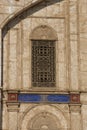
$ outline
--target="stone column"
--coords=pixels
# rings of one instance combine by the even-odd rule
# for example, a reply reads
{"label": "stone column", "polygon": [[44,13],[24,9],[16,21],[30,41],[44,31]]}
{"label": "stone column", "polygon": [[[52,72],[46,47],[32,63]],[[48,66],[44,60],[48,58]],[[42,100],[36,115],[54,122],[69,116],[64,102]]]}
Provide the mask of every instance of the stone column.
{"label": "stone column", "polygon": [[9,117],[8,128],[9,126],[8,130],[17,130],[18,128],[18,115],[19,107],[19,103],[7,103],[8,109],[9,114],[8,115]]}
{"label": "stone column", "polygon": [[71,104],[70,107],[70,115],[71,117],[70,118],[71,130],[82,130],[82,126],[81,115],[81,105],[75,104],[77,105]]}
{"label": "stone column", "polygon": [[69,25],[70,31],[70,88],[71,86],[70,90],[73,91],[78,91],[79,89],[79,85],[78,78],[79,80],[78,75],[79,75],[78,72],[78,49],[79,51],[78,44],[79,40],[78,42],[78,35],[79,37],[78,32],[79,25],[78,18],[78,0],[69,0],[69,21],[70,27]]}

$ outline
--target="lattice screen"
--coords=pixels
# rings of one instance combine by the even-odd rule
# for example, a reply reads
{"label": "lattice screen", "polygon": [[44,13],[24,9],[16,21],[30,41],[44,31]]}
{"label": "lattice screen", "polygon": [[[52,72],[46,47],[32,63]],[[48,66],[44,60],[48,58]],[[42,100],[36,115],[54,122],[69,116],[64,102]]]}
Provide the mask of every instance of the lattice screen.
{"label": "lattice screen", "polygon": [[32,40],[32,83],[33,87],[55,87],[55,41],[43,40]]}

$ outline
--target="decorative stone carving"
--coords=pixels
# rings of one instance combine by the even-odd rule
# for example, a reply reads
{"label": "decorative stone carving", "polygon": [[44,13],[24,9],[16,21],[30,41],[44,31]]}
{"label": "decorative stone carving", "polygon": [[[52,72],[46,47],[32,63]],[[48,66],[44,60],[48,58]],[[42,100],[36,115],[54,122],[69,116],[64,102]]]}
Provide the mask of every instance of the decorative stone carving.
{"label": "decorative stone carving", "polygon": [[[32,106],[32,110],[31,108],[27,109],[27,112],[24,112],[22,116],[21,117],[20,123],[19,125],[19,129],[22,130],[24,129],[27,130],[31,129],[29,130],[36,128],[40,129],[41,127],[41,129],[45,127],[49,129],[55,129],[53,130],[58,129],[56,130],[60,129],[63,130],[68,129],[70,128],[69,124],[66,123],[70,123],[67,120],[65,113],[62,112],[64,111],[59,110],[62,108],[60,106],[60,109],[58,107],[51,105],[35,105],[37,106]],[[68,118],[70,117],[68,116],[67,116]]]}
{"label": "decorative stone carving", "polygon": [[42,25],[40,26],[35,28],[32,32],[30,37],[31,41],[32,39],[35,40],[57,40],[57,36],[55,31],[50,27],[46,25]]}
{"label": "decorative stone carving", "polygon": [[59,122],[56,122],[55,117],[49,113],[45,111],[39,114],[32,118],[34,119],[30,120],[32,121],[28,123],[29,125],[28,127],[27,125],[27,130],[36,130],[34,129],[38,130],[36,129],[41,130],[54,130],[58,129],[58,126]]}

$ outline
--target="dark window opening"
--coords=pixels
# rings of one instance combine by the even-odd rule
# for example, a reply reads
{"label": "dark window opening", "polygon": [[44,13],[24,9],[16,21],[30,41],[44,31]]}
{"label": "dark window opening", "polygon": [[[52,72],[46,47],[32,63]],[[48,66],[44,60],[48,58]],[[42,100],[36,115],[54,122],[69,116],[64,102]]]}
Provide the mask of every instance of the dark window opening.
{"label": "dark window opening", "polygon": [[55,41],[45,40],[32,40],[32,86],[35,87],[55,87],[55,67],[56,69],[55,64]]}

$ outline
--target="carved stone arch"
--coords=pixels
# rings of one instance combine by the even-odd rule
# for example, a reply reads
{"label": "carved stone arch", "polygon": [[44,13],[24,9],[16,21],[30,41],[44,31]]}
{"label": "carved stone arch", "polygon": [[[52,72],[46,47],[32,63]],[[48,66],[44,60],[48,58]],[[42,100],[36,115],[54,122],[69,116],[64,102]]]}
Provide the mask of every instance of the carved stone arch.
{"label": "carved stone arch", "polygon": [[58,126],[59,128],[61,124],[60,123],[58,119],[57,121],[57,118],[52,114],[48,112],[44,111],[45,112],[42,112],[33,117],[29,123],[28,122],[27,130],[36,130],[34,129],[39,130],[57,130],[58,128]]}
{"label": "carved stone arch", "polygon": [[31,39],[36,40],[38,39],[39,40],[57,40],[57,36],[56,32],[53,28],[48,26],[49,25],[41,25],[37,27],[31,32],[30,39],[33,40]]}
{"label": "carved stone arch", "polygon": [[11,14],[2,22],[0,26],[2,29],[6,26],[7,26],[7,24],[11,22],[13,19],[14,21],[14,17],[15,18],[18,16],[22,16],[22,13],[26,11],[28,9],[34,6],[40,4],[38,3],[45,1],[43,0],[32,0],[25,5],[23,6],[25,7],[20,7],[20,9],[19,9],[12,14]]}
{"label": "carved stone arch", "polygon": [[31,15],[35,12],[45,7],[41,7],[38,9],[36,9],[32,12],[31,10],[38,7],[38,6],[44,2],[50,2],[46,5],[48,6],[53,4],[56,3],[63,1],[64,0],[53,0],[55,1],[51,0],[52,1],[48,0],[47,1],[41,0],[31,0],[30,2],[23,7],[18,10],[12,14],[7,17],[0,26],[2,30],[2,36],[4,37],[8,30],[9,30],[17,24],[22,20],[26,18],[27,16]]}
{"label": "carved stone arch", "polygon": [[65,130],[67,130],[69,126],[68,123],[68,121],[64,115],[64,114],[61,110],[56,107],[52,105],[38,105],[34,106],[30,109],[28,111],[28,108],[26,113],[25,111],[21,118],[21,121],[19,123],[19,130],[28,130],[29,126],[30,126],[29,123],[35,119],[38,119],[38,114],[40,118],[42,113],[43,117],[45,115],[47,115],[47,118],[52,117],[54,121],[55,119],[57,123],[58,121],[57,126],[58,127],[59,125],[60,129]]}

